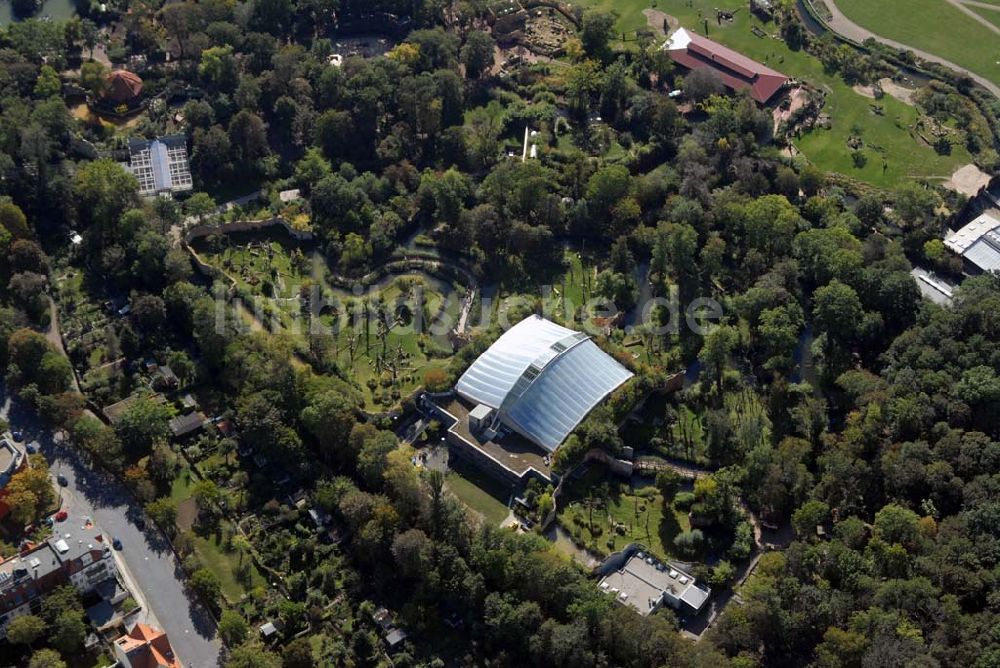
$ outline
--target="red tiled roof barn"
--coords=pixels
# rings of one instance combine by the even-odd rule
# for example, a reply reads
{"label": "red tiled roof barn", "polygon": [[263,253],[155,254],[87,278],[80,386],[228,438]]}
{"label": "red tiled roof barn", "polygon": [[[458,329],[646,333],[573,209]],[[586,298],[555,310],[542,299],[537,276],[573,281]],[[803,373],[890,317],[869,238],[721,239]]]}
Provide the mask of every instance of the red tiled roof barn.
{"label": "red tiled roof barn", "polygon": [[732,90],[749,89],[752,98],[762,104],[766,104],[784,85],[788,80],[787,76],[749,58],[718,43],[682,28],[675,32],[664,46],[673,61],[690,70],[710,68],[717,73],[726,87]]}

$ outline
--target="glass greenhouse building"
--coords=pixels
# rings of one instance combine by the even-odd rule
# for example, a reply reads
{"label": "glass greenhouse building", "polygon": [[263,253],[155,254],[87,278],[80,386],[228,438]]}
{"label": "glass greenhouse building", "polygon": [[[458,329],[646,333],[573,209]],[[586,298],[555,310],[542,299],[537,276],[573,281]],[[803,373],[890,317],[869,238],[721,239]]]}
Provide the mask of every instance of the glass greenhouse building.
{"label": "glass greenhouse building", "polygon": [[523,320],[506,332],[474,362],[457,383],[456,392],[465,400],[494,409],[497,421],[550,452],[555,450],[597,404],[634,375],[601,349],[584,333],[572,331],[534,314]]}

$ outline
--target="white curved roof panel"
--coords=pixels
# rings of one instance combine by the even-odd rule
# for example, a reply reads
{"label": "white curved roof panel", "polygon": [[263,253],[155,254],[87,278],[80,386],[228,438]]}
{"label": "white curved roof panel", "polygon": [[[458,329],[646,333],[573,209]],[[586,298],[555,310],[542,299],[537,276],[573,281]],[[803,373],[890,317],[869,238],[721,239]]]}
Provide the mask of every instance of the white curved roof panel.
{"label": "white curved roof panel", "polygon": [[505,333],[479,357],[458,381],[456,392],[467,400],[497,409],[501,422],[548,451],[554,451],[598,403],[631,377],[632,373],[603,351],[584,334],[572,331],[535,315],[523,320]]}

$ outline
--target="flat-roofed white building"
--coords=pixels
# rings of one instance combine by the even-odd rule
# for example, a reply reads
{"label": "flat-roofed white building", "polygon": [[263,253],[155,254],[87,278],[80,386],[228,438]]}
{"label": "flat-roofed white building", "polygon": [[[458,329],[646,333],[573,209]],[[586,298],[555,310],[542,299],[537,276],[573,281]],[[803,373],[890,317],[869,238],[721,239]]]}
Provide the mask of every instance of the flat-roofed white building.
{"label": "flat-roofed white building", "polygon": [[973,271],[1000,271],[1000,212],[990,211],[982,214],[958,230],[949,234],[944,242],[947,247],[964,258],[967,268]]}
{"label": "flat-roofed white building", "polygon": [[456,393],[477,407],[476,419],[487,417],[487,408],[495,410],[494,424],[507,427],[550,453],[554,451],[597,404],[633,376],[631,372],[597,346],[586,333],[572,331],[535,314],[523,320],[506,332],[469,367],[456,384]]}
{"label": "flat-roofed white building", "polygon": [[133,138],[129,140],[129,148],[130,156],[129,169],[139,182],[139,194],[143,196],[189,191],[194,187],[188,159],[185,136],[179,134],[162,137],[151,141]]}
{"label": "flat-roofed white building", "polygon": [[695,578],[674,564],[661,562],[652,556],[640,551],[633,555],[618,569],[606,574],[599,583],[600,590],[615,597],[616,601],[632,608],[642,615],[649,615],[665,604],[683,613],[699,613],[710,595],[710,591],[697,586]]}

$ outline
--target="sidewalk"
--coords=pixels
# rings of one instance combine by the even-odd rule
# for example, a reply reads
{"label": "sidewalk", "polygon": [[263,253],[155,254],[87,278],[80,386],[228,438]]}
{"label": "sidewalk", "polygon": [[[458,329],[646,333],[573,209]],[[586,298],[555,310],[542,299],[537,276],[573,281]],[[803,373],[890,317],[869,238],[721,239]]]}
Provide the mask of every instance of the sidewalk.
{"label": "sidewalk", "polygon": [[144,623],[152,626],[156,628],[162,628],[162,626],[152,611],[141,587],[139,587],[135,579],[121,555],[119,551],[115,550],[113,555],[118,571],[120,581],[129,592],[132,597],[141,608],[138,614],[134,616],[132,621]]}

